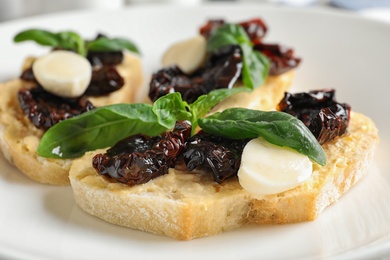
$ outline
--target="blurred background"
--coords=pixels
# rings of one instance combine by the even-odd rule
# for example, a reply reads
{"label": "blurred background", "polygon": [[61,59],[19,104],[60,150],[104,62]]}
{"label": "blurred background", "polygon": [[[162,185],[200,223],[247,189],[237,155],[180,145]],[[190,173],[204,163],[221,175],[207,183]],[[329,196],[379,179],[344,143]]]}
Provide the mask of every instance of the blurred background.
{"label": "blurred background", "polygon": [[[134,5],[161,4],[180,5],[196,5],[214,2],[224,2],[220,0],[65,0],[0,0],[0,22],[32,16],[50,13],[58,12],[81,9],[117,9],[127,7]],[[250,3],[257,3],[279,5],[286,5],[298,7],[335,8],[355,12],[378,19],[385,20],[390,22],[390,0],[225,0],[225,2]]]}

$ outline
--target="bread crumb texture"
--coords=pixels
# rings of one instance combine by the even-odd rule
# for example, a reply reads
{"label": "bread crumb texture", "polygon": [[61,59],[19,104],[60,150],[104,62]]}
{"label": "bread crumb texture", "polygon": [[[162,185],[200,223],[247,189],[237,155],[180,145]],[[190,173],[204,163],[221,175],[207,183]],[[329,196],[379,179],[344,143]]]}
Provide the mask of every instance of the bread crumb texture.
{"label": "bread crumb texture", "polygon": [[[18,79],[3,83],[0,84],[0,146],[5,158],[27,176],[33,180],[44,184],[61,185],[69,185],[69,171],[72,160],[64,160],[44,158],[39,156],[36,151],[43,134],[42,130],[36,128],[26,117],[20,107],[17,95],[20,88],[30,88],[35,85]],[[116,103],[130,102],[134,102],[138,90],[142,87],[143,81],[142,67],[140,58],[132,54],[126,53],[123,63],[117,66],[118,71],[125,80],[125,85],[118,91],[107,96],[103,97],[91,98],[94,105],[99,106]],[[30,68],[35,58],[30,57],[25,60],[23,69]]]}
{"label": "bread crumb texture", "polygon": [[98,175],[91,166],[92,156],[98,152],[87,154],[83,157],[74,161],[70,171],[70,179],[76,201],[81,208],[89,213],[112,223],[148,232],[167,236],[181,240],[185,240],[212,235],[225,231],[234,229],[250,223],[265,224],[275,224],[292,223],[313,220],[329,205],[334,202],[364,175],[371,159],[375,145],[378,141],[377,129],[370,119],[358,113],[352,113],[348,134],[324,145],[324,149],[327,156],[327,164],[322,167],[315,164],[311,179],[294,189],[275,195],[264,196],[259,198],[242,189],[236,178],[232,178],[220,185],[214,182],[210,176],[204,172],[191,173],[170,169],[169,173],[144,184],[131,187],[120,183],[115,183]]}

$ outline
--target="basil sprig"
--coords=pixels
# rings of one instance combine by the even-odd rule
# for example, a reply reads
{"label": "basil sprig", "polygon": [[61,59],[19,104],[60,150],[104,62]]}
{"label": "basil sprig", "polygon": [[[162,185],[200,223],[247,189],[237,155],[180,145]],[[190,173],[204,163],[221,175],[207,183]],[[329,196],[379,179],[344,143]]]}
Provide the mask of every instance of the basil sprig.
{"label": "basil sprig", "polygon": [[114,145],[116,142],[128,136],[142,133],[150,136],[154,136],[173,128],[177,120],[187,120],[191,121],[192,125],[196,127],[198,119],[206,114],[213,107],[219,102],[230,95],[242,91],[249,91],[244,88],[236,88],[232,89],[220,89],[212,91],[208,94],[199,97],[193,104],[189,105],[182,99],[181,94],[177,92],[169,94],[158,99],[153,105],[147,104],[118,104],[97,108],[73,118],[65,120],[53,126],[46,132],[42,138],[38,148],[38,154],[43,157],[56,158],[74,158],[82,156],[85,152]]}
{"label": "basil sprig", "polygon": [[251,89],[257,88],[263,84],[268,74],[270,66],[270,62],[263,54],[258,51],[253,49],[253,45],[244,29],[240,25],[234,24],[226,24],[214,30],[216,31],[210,36],[207,42],[207,48],[209,52],[215,51],[222,47],[229,45],[239,45],[242,51],[243,57],[243,63],[242,76],[243,82],[245,86]]}
{"label": "basil sprig", "polygon": [[87,43],[87,49],[91,51],[120,51],[126,49],[132,52],[136,53],[140,53],[140,52],[135,44],[128,40],[123,38],[112,38],[102,37],[97,39],[96,39]]}
{"label": "basil sprig", "polygon": [[59,48],[68,50],[72,50],[78,53],[84,57],[88,51],[113,51],[128,50],[135,53],[140,53],[136,45],[130,41],[126,39],[120,38],[113,38],[101,37],[91,41],[87,41],[83,39],[80,35],[74,32],[70,31],[64,31],[56,33],[51,32],[46,30],[36,29],[31,29],[20,32],[14,38],[14,42],[34,41],[39,44],[45,46],[50,46],[54,48]]}
{"label": "basil sprig", "polygon": [[205,132],[234,139],[256,138],[261,137],[273,144],[284,147],[288,147],[295,150],[321,165],[325,165],[326,161],[326,156],[321,146],[307,127],[298,119],[286,113],[275,111],[266,112],[241,108],[230,108],[220,113],[216,113],[208,117],[198,119],[199,125]]}

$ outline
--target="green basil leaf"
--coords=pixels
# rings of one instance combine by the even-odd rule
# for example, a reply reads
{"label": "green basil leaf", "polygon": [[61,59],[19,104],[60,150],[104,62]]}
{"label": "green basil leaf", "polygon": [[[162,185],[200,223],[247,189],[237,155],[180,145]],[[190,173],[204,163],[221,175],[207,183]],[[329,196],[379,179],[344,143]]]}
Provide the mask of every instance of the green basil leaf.
{"label": "green basil leaf", "polygon": [[91,51],[120,51],[126,49],[132,52],[140,54],[140,52],[135,44],[130,41],[126,39],[120,38],[112,38],[102,37],[95,40],[91,41],[87,44],[87,49]]}
{"label": "green basil leaf", "polygon": [[221,101],[229,96],[239,92],[249,92],[250,90],[246,88],[242,87],[238,88],[226,89],[217,89],[212,91],[205,95],[200,96],[196,101],[189,105],[191,113],[192,113],[192,122],[193,129],[194,131],[198,124],[198,119],[202,117],[208,113],[211,109]]}
{"label": "green basil leaf", "polygon": [[29,29],[31,30],[26,30],[19,33],[14,37],[14,42],[19,42],[31,40],[41,45],[45,46],[49,46],[69,50],[73,50],[83,56],[86,56],[87,50],[96,51],[120,51],[126,49],[135,53],[140,53],[136,45],[130,41],[126,39],[122,38],[112,38],[102,37],[87,43],[85,41],[80,35],[74,32],[70,31],[66,31],[55,33],[44,30],[36,29]]}
{"label": "green basil leaf", "polygon": [[70,50],[74,50],[78,53],[83,56],[86,56],[85,43],[85,42],[81,37],[81,36],[74,32],[68,31],[64,31],[66,32],[60,32],[56,34],[60,43],[60,47],[64,49]]}
{"label": "green basil leaf", "polygon": [[153,111],[156,115],[158,119],[159,124],[169,129],[173,128],[177,120],[191,120],[192,117],[190,112],[187,109],[188,106],[186,102],[183,101],[180,92],[175,92],[166,95],[156,100],[153,106]]}
{"label": "green basil leaf", "polygon": [[263,137],[267,141],[273,144],[284,147],[288,147],[295,150],[321,165],[325,165],[326,161],[326,156],[321,146],[306,126],[298,119],[286,113],[275,111],[266,112],[241,108],[231,108],[219,113],[214,114],[206,118],[202,118],[198,120],[200,127],[205,131],[212,134],[223,136],[234,139],[239,139]]}
{"label": "green basil leaf", "polygon": [[234,45],[247,44],[251,46],[251,42],[244,29],[240,25],[234,24],[226,24],[216,29],[214,33],[210,36],[207,42],[207,51],[211,52],[215,51],[222,47],[229,45]]}
{"label": "green basil leaf", "polygon": [[245,44],[240,44],[243,54],[243,62],[242,77],[244,85],[250,88],[250,89],[254,89],[261,86],[266,78],[269,72],[270,63],[268,59],[264,55],[259,52],[255,50],[250,46]]}
{"label": "green basil leaf", "polygon": [[158,117],[153,113],[151,105],[145,104],[119,104],[97,108],[93,110],[76,117],[65,120],[53,126],[46,132],[41,141],[38,148],[38,154],[43,157],[60,158],[73,158],[81,156],[87,151],[103,148],[111,146],[120,140],[128,136],[141,133],[152,136],[160,134],[168,129],[158,123]]}
{"label": "green basil leaf", "polygon": [[270,62],[264,55],[257,51],[253,49],[253,45],[250,40],[244,29],[240,25],[234,24],[226,24],[216,29],[214,33],[210,36],[207,42],[207,48],[209,52],[217,51],[218,49],[227,45],[239,45],[242,51],[243,59],[242,79],[245,86],[253,90],[253,89],[261,86],[264,82],[269,72]]}
{"label": "green basil leaf", "polygon": [[14,36],[14,42],[18,42],[29,41],[29,40],[34,41],[39,44],[45,46],[47,46],[58,47],[60,43],[56,34],[45,30],[35,29],[30,29],[21,32]]}

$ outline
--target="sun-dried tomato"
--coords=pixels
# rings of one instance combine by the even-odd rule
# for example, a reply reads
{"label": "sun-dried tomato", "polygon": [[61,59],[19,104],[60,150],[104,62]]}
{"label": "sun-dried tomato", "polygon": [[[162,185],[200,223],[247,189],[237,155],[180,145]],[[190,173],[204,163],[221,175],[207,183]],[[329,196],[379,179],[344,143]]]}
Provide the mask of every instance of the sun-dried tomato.
{"label": "sun-dried tomato", "polygon": [[206,132],[201,131],[189,139],[183,152],[183,158],[188,170],[191,171],[196,168],[205,170],[212,173],[214,181],[220,183],[232,176],[236,175],[240,165],[242,152],[246,144],[249,140],[248,139],[240,140],[233,140],[226,138],[205,133]]}
{"label": "sun-dried tomato", "polygon": [[258,18],[255,18],[250,20],[238,23],[244,28],[246,32],[252,43],[256,44],[262,42],[262,41],[266,34],[268,29],[265,23],[262,19]]}
{"label": "sun-dried tomato", "polygon": [[123,78],[118,72],[115,67],[111,66],[104,66],[97,69],[92,70],[92,76],[91,81],[85,92],[85,95],[90,96],[102,96],[116,91],[122,88],[125,83]]}
{"label": "sun-dried tomato", "polygon": [[323,90],[319,90],[294,94],[286,93],[284,97],[278,105],[277,109],[290,114],[301,120],[309,129],[321,144],[323,144],[337,137],[342,135],[346,132],[350,117],[350,106],[345,103],[339,103],[335,101],[335,90],[331,89],[327,89]]}
{"label": "sun-dried tomato", "polygon": [[[127,138],[125,141],[118,142],[119,148],[114,146],[108,153],[95,155],[92,162],[93,166],[98,173],[119,182],[126,184],[130,186],[145,183],[152,179],[168,173],[168,169],[174,166],[177,158],[182,151],[185,143],[191,132],[191,124],[186,121],[181,121],[176,123],[174,130],[163,134],[159,137],[151,138],[139,135]],[[136,144],[139,140],[143,145],[140,147],[128,147]],[[150,145],[153,148],[149,149]],[[119,155],[115,153],[120,152]]]}
{"label": "sun-dried tomato", "polygon": [[[87,56],[87,58],[93,67],[97,67],[99,68],[105,66],[114,66],[119,64],[122,63],[123,59],[124,59],[124,55],[122,51],[88,51]],[[101,38],[105,37],[107,36],[101,33],[98,33],[96,37],[95,36],[95,40]]]}
{"label": "sun-dried tomato", "polygon": [[336,103],[329,107],[322,108],[316,117],[312,119],[309,128],[317,139],[321,145],[322,144],[344,134],[346,131],[349,123],[350,107],[346,104],[340,104]]}
{"label": "sun-dried tomato", "polygon": [[240,46],[231,45],[222,48],[212,54],[206,63],[205,67],[195,72],[191,75],[186,74],[180,70],[177,66],[173,66],[161,69],[152,75],[152,78],[150,83],[149,96],[152,101],[156,100],[160,97],[173,92],[179,92],[182,94],[182,98],[189,103],[193,102],[200,96],[208,93],[212,90],[222,88],[232,88],[240,76],[242,67],[242,56]]}
{"label": "sun-dried tomato", "polygon": [[200,27],[199,32],[200,34],[206,38],[209,38],[214,31],[219,27],[225,24],[225,20],[221,19],[211,19],[213,20],[208,20],[205,24]]}
{"label": "sun-dried tomato", "polygon": [[21,89],[18,93],[18,97],[21,107],[25,114],[36,127],[40,129],[46,130],[60,121],[73,117],[85,112],[93,109],[94,107],[90,101],[84,96],[72,99],[68,98],[62,98],[46,92],[42,87],[38,86],[31,89]]}
{"label": "sun-dried tomato", "polygon": [[279,75],[288,71],[296,67],[300,64],[301,60],[300,58],[294,57],[294,53],[293,49],[283,46],[276,44],[271,44],[257,43],[254,47],[254,49],[260,52],[266,56],[271,62],[269,74],[272,75]]}
{"label": "sun-dried tomato", "polygon": [[[267,27],[263,20],[259,18],[256,18],[238,23],[240,25],[241,25],[246,32],[248,36],[253,43],[257,43],[261,42],[265,35],[267,31]],[[215,20],[208,20],[205,24],[200,27],[199,33],[205,37],[205,38],[209,38],[217,28],[227,23],[222,19],[217,19]]]}
{"label": "sun-dried tomato", "polygon": [[154,145],[163,138],[159,135],[160,136],[151,137],[141,134],[136,134],[138,135],[133,135],[119,141],[109,149],[106,152],[108,156],[113,156],[118,155],[124,153],[131,153],[135,152],[138,153],[142,153],[148,150],[151,150]]}
{"label": "sun-dried tomato", "polygon": [[123,62],[124,56],[122,51],[104,51],[106,52],[98,51],[100,52],[94,51],[89,51],[87,54],[87,58],[93,67],[114,66],[119,64]]}
{"label": "sun-dried tomato", "polygon": [[29,69],[24,70],[21,75],[20,78],[20,79],[31,82],[38,84],[38,83],[34,75],[32,68],[27,68]]}

